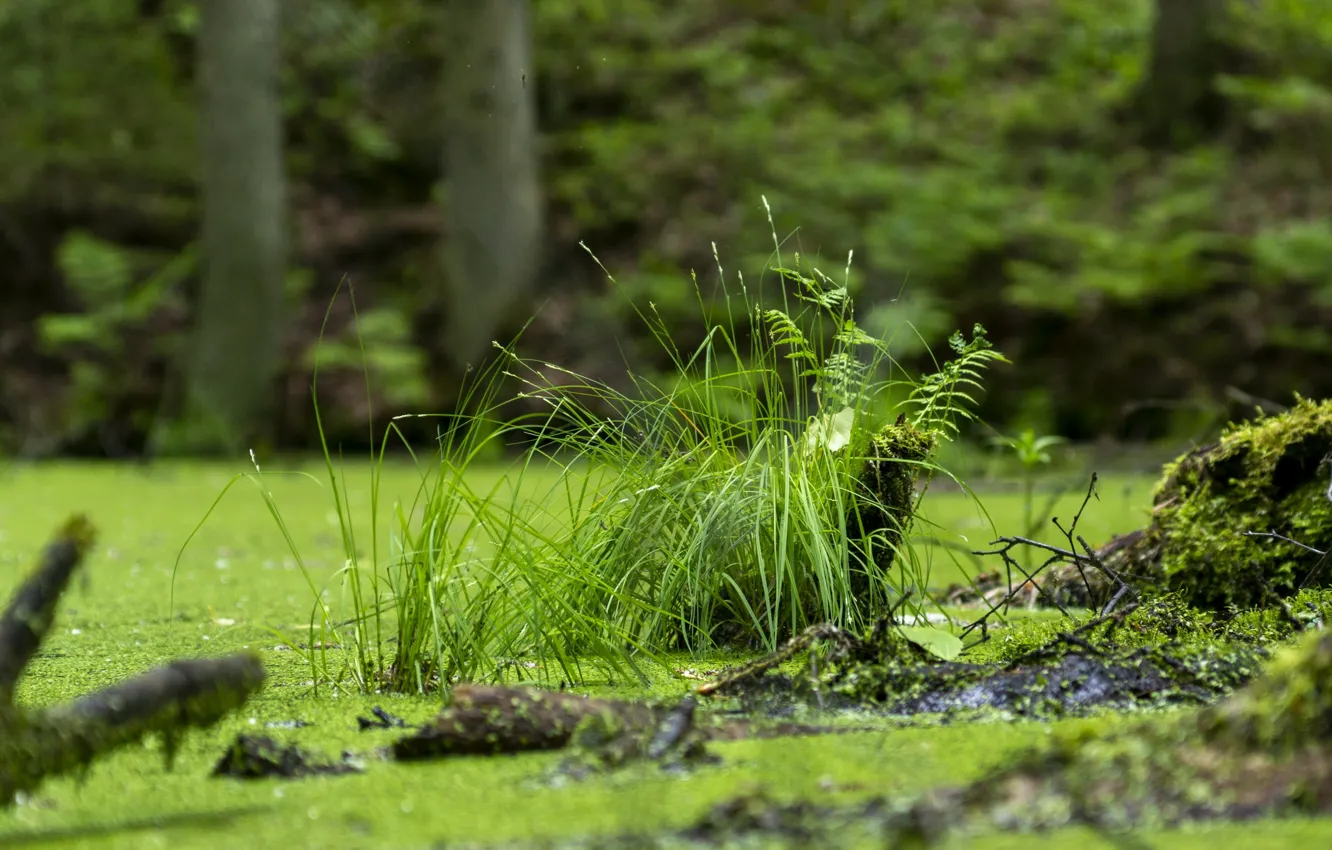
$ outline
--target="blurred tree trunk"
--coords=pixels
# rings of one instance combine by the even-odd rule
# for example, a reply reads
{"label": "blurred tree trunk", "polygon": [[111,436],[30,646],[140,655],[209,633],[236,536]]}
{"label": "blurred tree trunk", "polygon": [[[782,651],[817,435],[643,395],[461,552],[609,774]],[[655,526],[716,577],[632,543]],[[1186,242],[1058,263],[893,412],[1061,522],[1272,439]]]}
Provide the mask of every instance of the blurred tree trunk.
{"label": "blurred tree trunk", "polygon": [[279,83],[280,0],[202,0],[197,60],[200,104],[203,288],[198,304],[186,395],[184,428],[177,434],[190,450],[231,450],[265,437],[273,399],[273,380],[279,363],[282,328],[280,320],[287,255],[286,193]]}
{"label": "blurred tree trunk", "polygon": [[1223,70],[1226,50],[1220,35],[1220,25],[1225,14],[1225,0],[1155,0],[1155,15],[1148,66],[1137,95],[1138,120],[1148,144],[1166,147],[1177,147],[1187,145],[1218,129],[1223,120],[1224,101],[1214,88],[1216,76]]}
{"label": "blurred tree trunk", "polygon": [[446,37],[444,174],[446,183],[444,267],[446,278],[447,337],[443,343],[455,364],[461,366],[486,356],[493,337],[509,319],[526,318],[529,293],[538,268],[542,225],[542,199],[538,178],[538,159],[529,3],[525,0],[446,0],[443,22]]}

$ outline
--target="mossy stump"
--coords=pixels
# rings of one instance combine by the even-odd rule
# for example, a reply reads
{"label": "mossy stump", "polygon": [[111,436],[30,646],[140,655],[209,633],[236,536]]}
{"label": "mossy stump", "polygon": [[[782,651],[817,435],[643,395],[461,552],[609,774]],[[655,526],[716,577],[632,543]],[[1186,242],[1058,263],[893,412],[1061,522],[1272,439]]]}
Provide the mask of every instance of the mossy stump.
{"label": "mossy stump", "polygon": [[849,537],[855,541],[865,569],[852,571],[851,590],[859,598],[870,592],[876,578],[889,571],[914,520],[916,486],[920,471],[936,449],[936,438],[932,433],[917,429],[900,416],[895,423],[884,427],[869,438],[866,448],[864,465],[856,481],[860,490],[855,510],[847,519]]}
{"label": "mossy stump", "polygon": [[[1332,564],[1320,554],[1332,550],[1332,502],[1329,498],[1329,459],[1332,455],[1332,401],[1301,400],[1288,412],[1230,426],[1216,443],[1190,451],[1166,466],[1153,498],[1152,518],[1147,528],[1109,541],[1098,553],[1107,566],[1140,593],[1173,591],[1194,607],[1219,613],[1271,605],[1303,588],[1332,586]],[[1079,572],[1069,566],[1052,575],[1050,581],[1066,601],[1100,607],[1118,587],[1106,577],[1088,574],[1091,593]]]}

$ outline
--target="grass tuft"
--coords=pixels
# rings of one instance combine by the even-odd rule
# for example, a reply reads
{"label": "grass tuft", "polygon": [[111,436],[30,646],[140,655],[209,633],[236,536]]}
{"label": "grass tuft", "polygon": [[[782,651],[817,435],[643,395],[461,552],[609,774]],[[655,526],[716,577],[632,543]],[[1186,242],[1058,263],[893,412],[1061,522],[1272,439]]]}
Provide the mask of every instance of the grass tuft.
{"label": "grass tuft", "polygon": [[[656,381],[631,373],[628,392],[550,364],[521,358],[512,344],[469,380],[457,413],[441,416],[435,453],[415,458],[422,478],[411,504],[394,503],[386,549],[381,553],[379,474],[391,440],[405,441],[394,420],[372,454],[370,563],[363,563],[335,454],[319,432],[347,561],[337,574],[352,614],[336,623],[313,578],[312,645],[303,649],[317,681],[351,680],[358,689],[426,692],[462,681],[586,681],[589,676],[641,677],[635,659],[681,649],[697,653],[728,646],[775,649],[783,640],[818,622],[856,630],[903,611],[920,616],[928,574],[909,536],[923,484],[939,471],[934,450],[967,419],[985,367],[1002,359],[977,325],[970,342],[957,333],[950,342],[954,356],[933,374],[913,379],[889,355],[889,341],[869,335],[856,323],[847,281],[835,282],[797,254],[786,264],[774,231],[774,270],[782,284],[781,309],[759,305],[741,278],[733,292],[718,261],[718,297],[705,298],[696,276],[691,278],[707,332],[692,352],[679,349],[652,306],[638,312],[674,363],[674,374]],[[507,474],[485,489],[475,489],[469,468],[518,446]],[[278,526],[283,519],[256,466],[255,479]],[[330,669],[328,647],[340,646],[344,670]]]}

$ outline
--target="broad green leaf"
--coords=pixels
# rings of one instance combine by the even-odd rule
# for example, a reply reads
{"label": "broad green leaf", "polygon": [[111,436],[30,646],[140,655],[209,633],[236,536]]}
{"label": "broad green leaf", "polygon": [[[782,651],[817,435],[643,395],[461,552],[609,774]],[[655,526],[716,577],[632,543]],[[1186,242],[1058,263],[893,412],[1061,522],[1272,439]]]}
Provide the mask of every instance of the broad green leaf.
{"label": "broad green leaf", "polygon": [[805,436],[805,452],[809,453],[821,446],[835,453],[845,447],[849,442],[854,422],[854,409],[846,407],[836,414],[830,415],[825,413],[810,419]]}
{"label": "broad green leaf", "polygon": [[940,659],[946,661],[953,661],[959,656],[963,648],[962,640],[950,632],[942,629],[926,626],[899,626],[899,632],[908,640]]}
{"label": "broad green leaf", "polygon": [[824,441],[826,447],[833,452],[838,451],[849,443],[854,421],[854,409],[846,407],[830,418]]}

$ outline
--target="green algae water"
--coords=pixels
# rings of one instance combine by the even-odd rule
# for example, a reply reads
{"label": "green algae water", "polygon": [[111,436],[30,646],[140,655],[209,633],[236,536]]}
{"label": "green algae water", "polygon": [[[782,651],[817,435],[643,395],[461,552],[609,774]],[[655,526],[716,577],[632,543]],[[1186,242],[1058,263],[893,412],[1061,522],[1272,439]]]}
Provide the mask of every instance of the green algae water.
{"label": "green algae water", "polygon": [[[1115,723],[1115,718],[1061,721],[1054,724],[989,722],[907,726],[886,718],[858,717],[847,734],[737,741],[708,746],[722,762],[675,775],[647,763],[573,782],[555,771],[558,753],[397,764],[377,754],[403,730],[360,730],[356,719],[378,706],[414,724],[426,721],[440,708],[439,696],[368,695],[326,685],[315,694],[309,664],[286,643],[307,641],[314,596],[258,495],[244,481],[227,495],[175,564],[182,545],[228,481],[246,467],[215,464],[161,464],[146,468],[100,464],[13,466],[0,477],[0,592],[7,596],[33,563],[53,527],[69,512],[86,511],[101,531],[97,551],[87,559],[87,584],[74,587],[63,602],[55,628],[19,689],[20,704],[42,706],[64,702],[177,658],[217,656],[246,647],[262,654],[269,684],[239,712],[212,729],[185,736],[171,772],[164,767],[160,741],[127,749],[93,765],[84,778],[54,780],[0,815],[0,847],[215,847],[352,848],[535,843],[631,833],[662,834],[690,826],[720,801],[747,794],[836,806],[974,780],[1020,750],[1069,725]],[[349,605],[335,575],[345,562],[341,534],[326,486],[304,477],[268,475],[265,479],[333,616]],[[263,734],[334,761],[349,752],[364,770],[354,775],[242,781],[208,775],[230,742],[240,733]],[[1332,819],[1201,825],[1136,836],[1144,846],[1189,848],[1319,846],[1332,841]],[[674,675],[678,670],[714,669],[729,658],[677,659],[647,670],[650,687],[610,679],[584,682],[577,692],[629,696],[682,694],[697,682]],[[1103,504],[1085,528],[1091,540],[1138,525],[1150,480],[1103,483]],[[1117,839],[1076,828],[1033,835],[955,836],[945,847],[1115,847]],[[933,533],[982,545],[992,536],[968,499],[937,493],[928,501]],[[409,499],[420,478],[411,467],[389,465],[380,482],[385,496]],[[351,515],[368,519],[370,471],[351,467],[348,478]],[[985,498],[989,516],[1003,529],[1021,510],[1014,495]],[[961,566],[939,553],[933,581],[953,581]],[[875,837],[849,828],[837,843],[875,847]]]}

